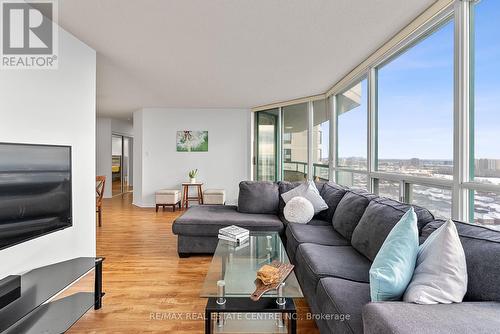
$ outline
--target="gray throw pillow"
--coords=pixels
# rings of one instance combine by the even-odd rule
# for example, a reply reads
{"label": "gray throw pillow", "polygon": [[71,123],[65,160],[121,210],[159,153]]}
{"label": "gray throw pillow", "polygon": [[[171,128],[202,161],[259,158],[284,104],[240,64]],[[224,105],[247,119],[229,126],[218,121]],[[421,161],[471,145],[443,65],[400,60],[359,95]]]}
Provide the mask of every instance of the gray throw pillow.
{"label": "gray throw pillow", "polygon": [[238,211],[244,213],[269,214],[277,214],[278,210],[279,199],[278,184],[272,182],[262,181],[242,181],[239,186]]}
{"label": "gray throw pillow", "polygon": [[324,210],[328,209],[328,205],[326,203],[320,195],[318,189],[313,181],[308,181],[300,185],[281,195],[285,203],[286,203],[293,198],[298,196],[303,197],[310,201],[313,206],[315,214]]}

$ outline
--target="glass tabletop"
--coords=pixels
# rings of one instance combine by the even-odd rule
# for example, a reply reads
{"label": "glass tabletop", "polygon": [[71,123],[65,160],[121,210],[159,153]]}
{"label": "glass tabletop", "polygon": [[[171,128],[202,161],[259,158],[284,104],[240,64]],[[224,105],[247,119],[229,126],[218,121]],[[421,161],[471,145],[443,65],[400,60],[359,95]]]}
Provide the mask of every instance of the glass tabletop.
{"label": "glass tabletop", "polygon": [[[224,297],[249,297],[256,289],[255,283],[257,271],[264,265],[276,261],[288,264],[290,263],[283,244],[279,235],[277,232],[251,232],[248,241],[240,245],[236,245],[228,241],[220,240],[219,241],[203,285],[200,295],[202,297],[219,297],[217,282],[223,280],[225,287]],[[291,298],[299,298],[304,297],[294,272],[292,272],[286,280],[283,289],[282,297]],[[263,297],[277,297],[277,291],[273,290],[264,294]]]}

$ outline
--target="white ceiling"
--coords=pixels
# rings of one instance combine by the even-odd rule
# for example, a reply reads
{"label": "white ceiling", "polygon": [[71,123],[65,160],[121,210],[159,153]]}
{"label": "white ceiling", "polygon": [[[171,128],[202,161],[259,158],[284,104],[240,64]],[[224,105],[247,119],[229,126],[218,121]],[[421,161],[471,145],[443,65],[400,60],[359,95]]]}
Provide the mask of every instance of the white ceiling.
{"label": "white ceiling", "polygon": [[199,0],[59,0],[59,24],[97,51],[97,114],[128,119],[134,110],[144,107],[165,107],[244,108],[316,94],[324,92],[435,1],[429,0]]}

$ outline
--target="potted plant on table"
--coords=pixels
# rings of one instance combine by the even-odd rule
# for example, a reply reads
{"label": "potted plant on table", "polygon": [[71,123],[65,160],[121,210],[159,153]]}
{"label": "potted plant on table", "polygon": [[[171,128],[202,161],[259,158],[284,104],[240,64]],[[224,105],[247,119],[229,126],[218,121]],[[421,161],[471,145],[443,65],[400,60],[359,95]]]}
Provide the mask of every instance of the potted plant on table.
{"label": "potted plant on table", "polygon": [[190,183],[196,183],[196,178],[198,171],[198,169],[194,169],[194,170],[189,171],[188,175],[190,179]]}

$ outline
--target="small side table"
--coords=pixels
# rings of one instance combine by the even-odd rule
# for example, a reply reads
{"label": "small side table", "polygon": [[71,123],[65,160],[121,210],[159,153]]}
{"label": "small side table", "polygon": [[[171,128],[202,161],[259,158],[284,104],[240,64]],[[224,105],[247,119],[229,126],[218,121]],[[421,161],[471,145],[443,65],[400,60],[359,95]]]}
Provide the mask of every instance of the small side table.
{"label": "small side table", "polygon": [[[188,208],[188,203],[191,201],[197,201],[199,205],[200,204],[203,204],[203,193],[202,189],[203,183],[191,183],[187,182],[189,183],[182,183],[183,191],[183,207]],[[197,196],[189,196],[189,191],[190,187],[195,187],[197,191]]]}

